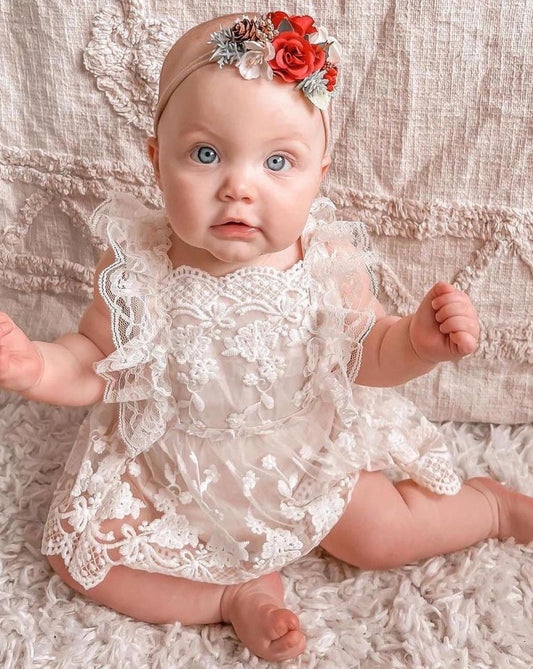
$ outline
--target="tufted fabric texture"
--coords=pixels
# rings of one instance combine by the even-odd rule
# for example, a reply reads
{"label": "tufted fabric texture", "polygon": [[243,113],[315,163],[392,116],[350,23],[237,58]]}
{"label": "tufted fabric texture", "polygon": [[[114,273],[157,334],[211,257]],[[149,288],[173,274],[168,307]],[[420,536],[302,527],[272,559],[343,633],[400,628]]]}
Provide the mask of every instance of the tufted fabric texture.
{"label": "tufted fabric texture", "polygon": [[[532,127],[529,114],[533,104],[533,0],[520,3],[441,1],[421,4],[411,0],[361,0],[357,3],[286,1],[281,8],[291,13],[310,13],[344,44],[344,67],[339,96],[333,108],[333,146],[335,162],[322,191],[333,199],[343,217],[365,221],[381,259],[379,269],[384,304],[392,313],[407,314],[437,278],[450,280],[470,294],[479,311],[483,327],[480,351],[457,365],[444,365],[426,377],[407,384],[402,390],[433,420],[525,422],[533,419],[533,290]],[[0,10],[0,112],[0,198],[3,216],[0,226],[0,305],[34,338],[50,339],[74,326],[91,293],[91,272],[103,246],[86,225],[91,211],[111,190],[128,191],[154,205],[161,205],[144,149],[145,137],[150,133],[159,64],[175,37],[198,22],[223,12],[279,9],[256,0],[176,3],[169,0],[89,0],[83,3],[51,3],[46,0],[3,0]]]}

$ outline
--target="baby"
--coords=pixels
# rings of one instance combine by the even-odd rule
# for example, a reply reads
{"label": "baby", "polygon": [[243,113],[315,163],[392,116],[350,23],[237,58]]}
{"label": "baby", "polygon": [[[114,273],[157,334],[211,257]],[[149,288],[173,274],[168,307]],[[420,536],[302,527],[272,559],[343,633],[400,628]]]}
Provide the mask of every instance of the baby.
{"label": "baby", "polygon": [[[43,549],[56,573],[77,592],[127,615],[153,623],[231,623],[241,641],[256,655],[275,662],[302,654],[306,640],[296,615],[285,608],[280,569],[320,545],[335,557],[363,569],[386,569],[466,547],[488,537],[533,540],[533,500],[485,477],[459,482],[439,432],[408,402],[388,388],[423,374],[444,360],[458,360],[476,350],[480,327],[469,297],[446,282],[434,284],[413,314],[404,318],[387,316],[376,299],[371,256],[362,224],[335,220],[331,202],[315,197],[330,164],[328,104],[335,91],[340,52],[338,42],[308,16],[266,15],[224,16],[196,27],[177,40],[163,64],[154,135],[147,147],[165,203],[164,211],[152,211],[128,195],[118,195],[97,209],[91,222],[111,245],[96,267],[94,298],[81,318],[78,330],[51,343],[30,341],[5,313],[0,317],[0,385],[32,400],[68,405],[92,405],[55,491],[43,538]],[[408,477],[394,484],[380,471],[396,464]]]}

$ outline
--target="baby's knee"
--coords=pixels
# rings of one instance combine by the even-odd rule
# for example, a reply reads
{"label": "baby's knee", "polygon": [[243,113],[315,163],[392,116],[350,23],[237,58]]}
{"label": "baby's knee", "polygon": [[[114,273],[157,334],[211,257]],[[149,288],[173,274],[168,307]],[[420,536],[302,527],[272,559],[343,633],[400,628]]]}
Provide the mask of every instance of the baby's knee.
{"label": "baby's knee", "polygon": [[322,547],[336,557],[363,570],[383,570],[403,564],[402,556],[404,552],[401,535],[386,525],[377,524],[369,531],[365,532],[364,536],[342,536],[338,534],[326,538],[322,543]]}
{"label": "baby's knee", "polygon": [[364,538],[359,552],[357,565],[360,569],[367,570],[386,570],[404,564],[402,557],[403,552],[400,539],[381,529],[377,528],[375,532]]}

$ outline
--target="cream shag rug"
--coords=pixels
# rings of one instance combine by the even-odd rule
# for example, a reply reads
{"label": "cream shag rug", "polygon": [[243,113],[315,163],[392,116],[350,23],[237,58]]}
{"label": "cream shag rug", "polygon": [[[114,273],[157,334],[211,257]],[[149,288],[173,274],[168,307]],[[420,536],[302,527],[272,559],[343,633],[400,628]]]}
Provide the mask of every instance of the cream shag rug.
{"label": "cream shag rug", "polygon": [[[317,551],[283,571],[288,605],[298,613],[308,636],[307,651],[297,660],[277,665],[254,658],[237,642],[231,627],[219,625],[206,627],[156,626],[140,623],[82,599],[53,575],[39,549],[43,524],[54,485],[84,412],[11,400],[0,409],[1,460],[0,467],[0,666],[4,669],[116,668],[125,669],[198,669],[264,667],[339,669],[350,668],[504,668],[533,667],[533,549],[491,540],[446,557],[437,557],[412,566],[385,572],[361,572]],[[533,426],[499,426],[449,423],[442,425],[456,457],[457,469],[464,477],[489,473],[515,488],[533,494]]]}

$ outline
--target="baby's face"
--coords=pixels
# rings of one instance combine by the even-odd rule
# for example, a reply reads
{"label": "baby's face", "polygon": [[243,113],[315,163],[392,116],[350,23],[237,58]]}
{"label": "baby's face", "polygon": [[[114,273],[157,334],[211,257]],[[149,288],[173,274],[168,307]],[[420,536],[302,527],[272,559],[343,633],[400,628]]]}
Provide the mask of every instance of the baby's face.
{"label": "baby's face", "polygon": [[173,245],[169,255],[174,264],[190,264],[217,274],[227,273],[240,266],[252,264],[262,255],[262,262],[276,264],[275,256],[297,244],[322,178],[329,164],[329,158],[324,157],[325,135],[321,114],[291,85],[275,80],[271,82],[263,79],[244,80],[235,68],[208,65],[194,72],[175,91],[160,120],[158,131],[158,144],[151,156],[165,201],[167,215],[173,231]]}

